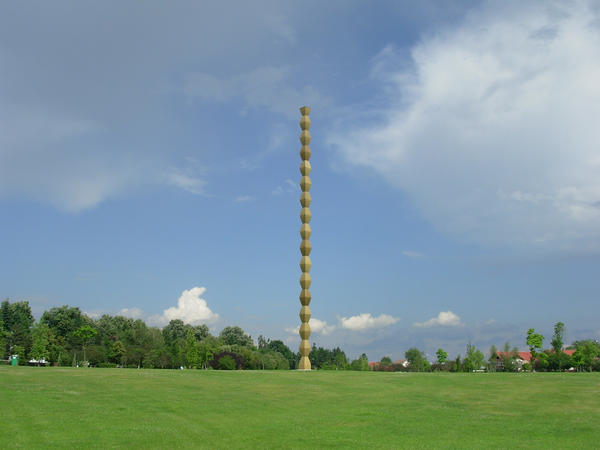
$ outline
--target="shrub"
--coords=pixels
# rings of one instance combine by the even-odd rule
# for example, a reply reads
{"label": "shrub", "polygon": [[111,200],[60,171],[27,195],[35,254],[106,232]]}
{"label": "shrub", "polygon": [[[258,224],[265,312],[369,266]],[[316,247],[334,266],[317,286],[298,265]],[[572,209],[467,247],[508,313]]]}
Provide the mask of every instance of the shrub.
{"label": "shrub", "polygon": [[236,364],[234,358],[233,358],[229,355],[223,355],[218,361],[218,369],[223,370],[233,370],[236,368]]}
{"label": "shrub", "polygon": [[[212,360],[207,364],[214,369],[229,370],[239,369],[243,369],[245,365],[245,361],[244,357],[238,354],[231,352],[224,351],[214,355]],[[220,360],[227,357],[226,362],[225,360],[221,366]],[[233,361],[233,365],[229,360],[229,359]]]}
{"label": "shrub", "polygon": [[118,366],[114,363],[103,362],[98,364],[97,367],[102,368],[115,368]]}

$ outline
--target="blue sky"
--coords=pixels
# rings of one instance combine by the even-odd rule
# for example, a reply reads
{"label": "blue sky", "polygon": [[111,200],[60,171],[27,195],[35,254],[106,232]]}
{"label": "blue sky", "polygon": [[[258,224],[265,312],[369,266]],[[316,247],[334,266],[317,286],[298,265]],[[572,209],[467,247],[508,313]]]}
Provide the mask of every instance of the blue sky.
{"label": "blue sky", "polygon": [[312,106],[312,340],[326,347],[340,346],[353,358],[365,351],[373,361],[387,354],[396,360],[414,345],[433,355],[440,345],[452,355],[463,352],[469,341],[484,350],[507,341],[524,349],[526,328],[533,327],[550,338],[555,321],[565,321],[568,340],[599,337],[600,195],[600,83],[600,10],[594,2],[364,2],[183,2],[56,2],[4,3],[0,25],[0,297],[29,301],[36,314],[63,303],[80,307],[90,315],[122,313],[160,326],[173,318],[208,324],[216,334],[225,325],[239,325],[252,335],[283,339],[294,349],[300,341],[294,329],[299,325],[299,106]]}

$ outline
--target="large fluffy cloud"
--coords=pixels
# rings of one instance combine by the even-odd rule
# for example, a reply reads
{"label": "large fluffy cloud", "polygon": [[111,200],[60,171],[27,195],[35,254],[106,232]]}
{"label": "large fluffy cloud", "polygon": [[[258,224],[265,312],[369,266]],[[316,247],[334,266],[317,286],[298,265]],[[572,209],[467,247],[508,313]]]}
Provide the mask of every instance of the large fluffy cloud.
{"label": "large fluffy cloud", "polygon": [[201,297],[207,289],[203,287],[194,287],[188,290],[184,290],[178,300],[177,305],[164,310],[163,314],[158,316],[153,316],[148,319],[150,323],[158,325],[166,325],[169,321],[179,319],[185,323],[193,325],[214,323],[219,319],[219,315],[213,312],[208,306],[207,302]]}
{"label": "large fluffy cloud", "polygon": [[451,311],[443,311],[438,314],[438,316],[430,319],[424,322],[418,322],[413,325],[419,327],[423,327],[427,328],[437,326],[450,326],[455,327],[463,325],[461,321],[460,317]]}
{"label": "large fluffy cloud", "polygon": [[469,15],[461,26],[425,38],[411,51],[412,67],[398,71],[393,47],[386,48],[374,61],[374,77],[385,86],[389,101],[379,119],[366,118],[359,124],[343,123],[344,129],[330,136],[329,141],[349,165],[370,167],[410,194],[425,216],[441,230],[478,242],[568,250],[600,250],[600,128],[597,123],[600,116],[600,9],[591,2],[575,2],[490,3]]}
{"label": "large fluffy cloud", "polygon": [[362,331],[370,329],[376,329],[392,325],[399,321],[399,319],[386,314],[382,314],[374,318],[370,313],[363,313],[358,315],[349,317],[342,317],[340,320],[341,327],[353,331]]}

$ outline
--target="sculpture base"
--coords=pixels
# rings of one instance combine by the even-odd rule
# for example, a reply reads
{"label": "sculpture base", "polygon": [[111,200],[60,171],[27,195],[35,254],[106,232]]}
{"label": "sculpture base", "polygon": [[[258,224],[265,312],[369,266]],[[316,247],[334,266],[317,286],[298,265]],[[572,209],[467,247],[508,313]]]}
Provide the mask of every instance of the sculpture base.
{"label": "sculpture base", "polygon": [[301,370],[311,370],[311,363],[308,357],[306,356],[302,356],[299,362],[298,369]]}

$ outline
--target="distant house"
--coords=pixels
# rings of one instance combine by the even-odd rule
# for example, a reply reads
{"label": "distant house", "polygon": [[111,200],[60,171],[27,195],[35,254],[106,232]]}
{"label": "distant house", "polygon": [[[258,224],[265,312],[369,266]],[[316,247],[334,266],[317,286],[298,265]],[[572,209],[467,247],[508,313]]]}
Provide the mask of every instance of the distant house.
{"label": "distant house", "polygon": [[[516,353],[515,358],[515,363],[517,366],[517,371],[521,371],[523,364],[527,363],[531,363],[531,352],[527,351],[521,351]],[[496,370],[504,370],[504,359],[513,355],[513,352],[496,351]],[[567,355],[572,356],[575,350],[567,350],[563,349],[562,352]]]}
{"label": "distant house", "polygon": [[383,365],[379,362],[369,362],[369,366],[370,370],[377,371],[383,370],[388,371],[402,371],[402,369],[399,369],[398,366],[402,366],[403,368],[407,368],[410,364],[408,360],[404,359],[398,359],[400,360],[393,361],[391,365]]}
{"label": "distant house", "polygon": [[507,358],[515,357],[515,363],[517,367],[517,371],[521,371],[523,364],[530,362],[531,356],[531,352],[517,352],[516,354],[512,352],[496,351],[496,370],[501,371],[505,369],[504,364],[504,360]]}

